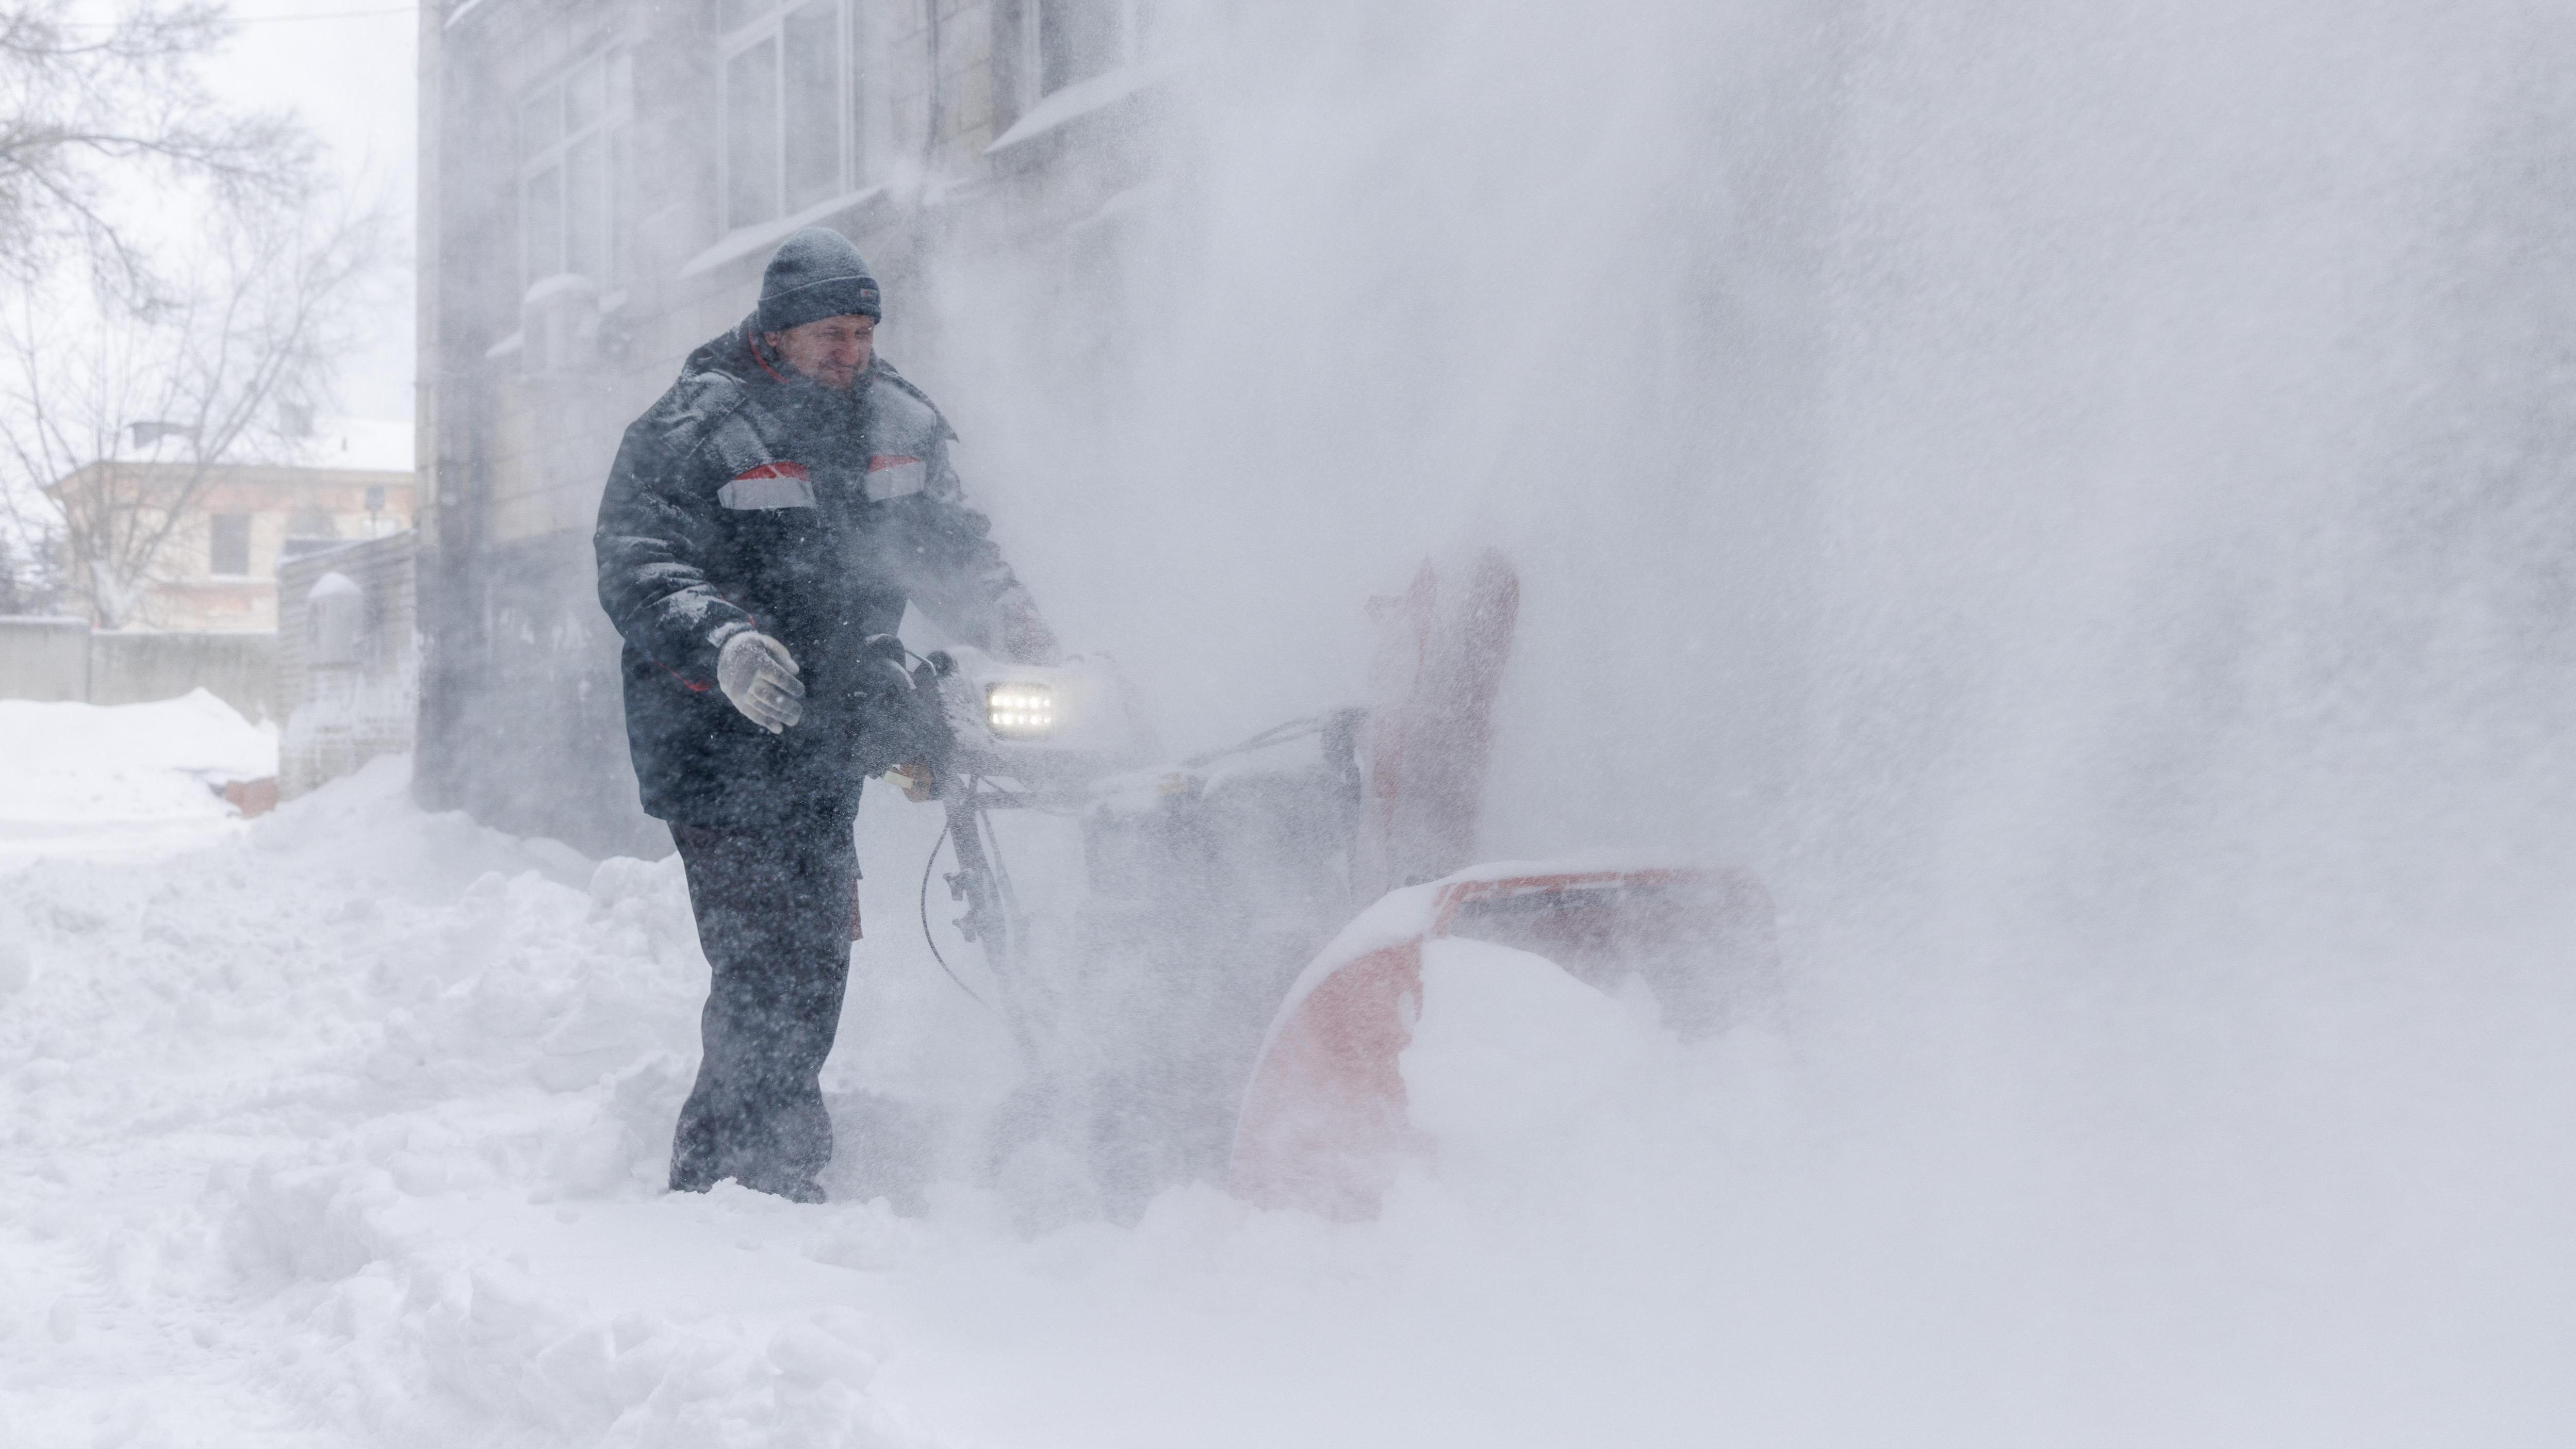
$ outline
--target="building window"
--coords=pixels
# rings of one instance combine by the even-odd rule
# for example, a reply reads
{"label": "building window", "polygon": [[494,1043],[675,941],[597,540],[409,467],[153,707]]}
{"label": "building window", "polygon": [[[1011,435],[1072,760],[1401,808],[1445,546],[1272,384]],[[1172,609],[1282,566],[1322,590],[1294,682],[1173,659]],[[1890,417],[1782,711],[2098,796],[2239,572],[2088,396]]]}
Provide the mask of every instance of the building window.
{"label": "building window", "polygon": [[1024,0],[1024,72],[1034,83],[1033,100],[1109,72],[1141,58],[1147,25],[1145,0]]}
{"label": "building window", "polygon": [[588,58],[529,93],[520,105],[521,194],[523,286],[567,272],[605,283],[623,279],[627,270],[627,241],[632,216],[631,173],[626,156],[632,104],[632,59],[625,51]]}
{"label": "building window", "polygon": [[863,134],[855,66],[858,16],[847,0],[725,0],[720,11],[723,145],[722,226],[729,231],[800,212],[854,190],[862,174]]}
{"label": "building window", "polygon": [[250,514],[223,513],[210,515],[210,573],[219,576],[247,576],[250,572]]}

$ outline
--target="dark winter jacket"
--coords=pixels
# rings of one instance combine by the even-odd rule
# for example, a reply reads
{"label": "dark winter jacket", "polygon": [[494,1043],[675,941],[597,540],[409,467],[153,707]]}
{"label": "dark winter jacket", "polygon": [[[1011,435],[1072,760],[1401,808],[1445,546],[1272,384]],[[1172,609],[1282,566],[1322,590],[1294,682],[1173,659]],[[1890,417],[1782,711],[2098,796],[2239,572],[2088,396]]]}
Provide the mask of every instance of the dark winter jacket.
{"label": "dark winter jacket", "polygon": [[[1048,648],[1028,598],[989,536],[989,521],[966,503],[946,450],[954,434],[928,397],[879,360],[845,393],[793,376],[758,351],[748,323],[692,352],[671,390],[627,430],[602,501],[595,537],[601,602],[622,637],[627,732],[645,811],[662,819],[712,825],[758,824],[856,794],[859,752],[874,736],[867,687],[882,679],[859,666],[866,636],[896,632],[908,600],[956,638],[1013,658]],[[752,628],[779,639],[797,660],[807,692],[802,721],[773,736],[740,714],[716,685],[716,658],[726,639]]]}

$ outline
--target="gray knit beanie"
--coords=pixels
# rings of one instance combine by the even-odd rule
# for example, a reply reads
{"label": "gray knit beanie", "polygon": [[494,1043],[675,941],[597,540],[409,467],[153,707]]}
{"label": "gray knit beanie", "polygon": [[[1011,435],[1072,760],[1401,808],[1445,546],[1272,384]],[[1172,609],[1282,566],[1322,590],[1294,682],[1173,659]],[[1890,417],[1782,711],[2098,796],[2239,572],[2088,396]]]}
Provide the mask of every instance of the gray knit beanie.
{"label": "gray knit beanie", "polygon": [[831,316],[860,315],[882,320],[879,287],[854,244],[836,231],[812,226],[797,232],[782,243],[766,267],[757,315],[761,331],[782,332],[799,325]]}

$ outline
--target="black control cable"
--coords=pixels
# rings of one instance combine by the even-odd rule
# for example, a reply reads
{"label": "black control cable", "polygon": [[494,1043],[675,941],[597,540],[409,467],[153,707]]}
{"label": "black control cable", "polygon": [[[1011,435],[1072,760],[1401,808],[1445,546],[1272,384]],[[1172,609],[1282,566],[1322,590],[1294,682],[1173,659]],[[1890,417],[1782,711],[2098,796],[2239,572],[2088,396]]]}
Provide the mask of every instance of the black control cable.
{"label": "black control cable", "polygon": [[936,942],[927,911],[928,887],[940,851],[948,839],[948,828],[944,825],[926,860],[918,897],[920,921],[925,941],[943,972],[966,995],[989,1012],[999,1014],[991,1004],[958,976],[946,961]]}

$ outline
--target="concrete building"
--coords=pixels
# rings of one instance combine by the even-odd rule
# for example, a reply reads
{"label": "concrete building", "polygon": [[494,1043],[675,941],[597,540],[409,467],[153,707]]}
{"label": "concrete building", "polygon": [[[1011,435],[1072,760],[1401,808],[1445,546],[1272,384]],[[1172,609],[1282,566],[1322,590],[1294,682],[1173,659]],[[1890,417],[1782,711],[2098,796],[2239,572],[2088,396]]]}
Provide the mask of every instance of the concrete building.
{"label": "concrete building", "polygon": [[840,229],[868,256],[890,299],[883,349],[936,395],[944,386],[940,275],[1003,260],[1050,295],[1080,299],[1152,170],[1139,138],[1162,79],[1141,0],[712,0],[647,7],[607,0],[454,0],[423,6],[419,585],[423,659],[417,789],[424,803],[596,849],[667,850],[667,837],[637,813],[623,736],[614,634],[596,604],[589,530],[622,429],[668,385],[688,350],[744,318],[775,243],[807,224]]}
{"label": "concrete building", "polygon": [[105,620],[93,603],[83,609],[88,622],[184,632],[269,632],[278,627],[276,568],[299,547],[385,535],[409,527],[414,507],[413,430],[400,422],[323,419],[286,462],[200,463],[187,457],[183,439],[145,436],[130,454],[90,463],[47,486],[47,495],[71,517],[123,513],[148,530],[177,515],[167,535],[129,587],[122,618]]}

